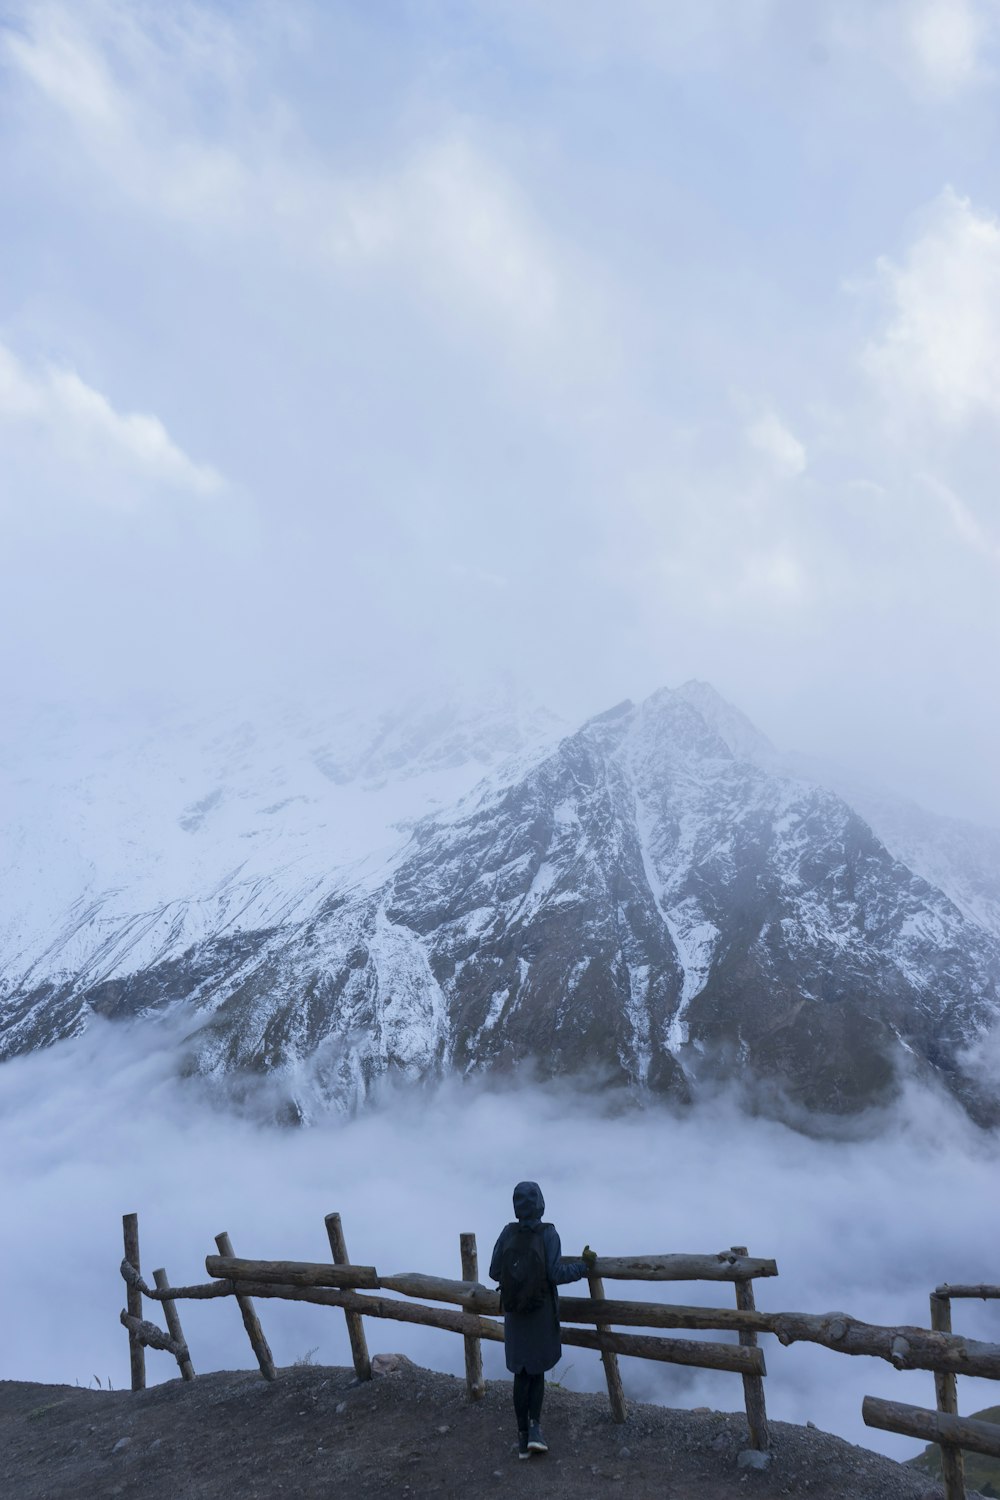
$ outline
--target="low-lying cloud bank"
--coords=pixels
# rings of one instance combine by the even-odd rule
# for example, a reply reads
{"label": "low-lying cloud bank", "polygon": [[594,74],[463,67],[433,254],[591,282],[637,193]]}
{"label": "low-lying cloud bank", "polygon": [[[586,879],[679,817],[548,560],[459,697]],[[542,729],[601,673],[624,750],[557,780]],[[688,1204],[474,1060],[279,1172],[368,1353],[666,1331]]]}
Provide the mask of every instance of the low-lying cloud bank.
{"label": "low-lying cloud bank", "polygon": [[[780,1277],[757,1287],[758,1306],[819,1312],[840,1308],[872,1322],[928,1324],[928,1294],[938,1282],[997,1280],[999,1140],[976,1130],[945,1100],[914,1089],[872,1139],[814,1139],[769,1120],[747,1118],[726,1098],[679,1116],[658,1108],[612,1115],[582,1089],[527,1087],[502,1093],[454,1085],[435,1094],[399,1096],[351,1122],[332,1118],[307,1130],[285,1130],[227,1114],[206,1099],[202,1082],[174,1077],[175,1038],[169,1029],[99,1025],[83,1037],[0,1067],[0,1192],[3,1204],[0,1251],[9,1287],[0,1377],[51,1382],[128,1384],[127,1341],[118,1321],[124,1290],[119,1274],[122,1212],[138,1211],[144,1272],[162,1264],[176,1283],[201,1280],[217,1231],[229,1230],[238,1254],[322,1260],[328,1253],[323,1216],[339,1209],[352,1256],[381,1269],[459,1274],[459,1231],[476,1230],[483,1275],[495,1236],[510,1214],[510,1188],[523,1176],[539,1180],[568,1254],[588,1241],[604,1254],[713,1250],[739,1243],[778,1260]],[[933,1406],[933,1377],[808,1346],[784,1348],[765,1336],[768,1409],[774,1418],[816,1425],[901,1457],[917,1445],[863,1428],[859,1408],[866,1392]],[[315,1307],[267,1302],[260,1313],[279,1365],[313,1351],[317,1362],[347,1364],[350,1357],[342,1315]],[[634,1398],[736,1410],[743,1400],[738,1377],[622,1361],[626,1391]],[[230,1302],[181,1306],[196,1370],[247,1366],[251,1358],[237,1310]],[[371,1350],[401,1350],[424,1364],[459,1374],[464,1352],[453,1334],[369,1321]],[[596,1354],[567,1349],[561,1376],[570,1388],[600,1390],[603,1374]],[[971,1304],[956,1309],[957,1330],[1000,1340],[1000,1308]],[[730,1303],[728,1287],[634,1288],[670,1300]],[[971,1411],[996,1401],[995,1385],[960,1381],[960,1410]],[[173,1360],[150,1350],[149,1380],[173,1378]],[[503,1376],[502,1349],[486,1345],[487,1376]]]}

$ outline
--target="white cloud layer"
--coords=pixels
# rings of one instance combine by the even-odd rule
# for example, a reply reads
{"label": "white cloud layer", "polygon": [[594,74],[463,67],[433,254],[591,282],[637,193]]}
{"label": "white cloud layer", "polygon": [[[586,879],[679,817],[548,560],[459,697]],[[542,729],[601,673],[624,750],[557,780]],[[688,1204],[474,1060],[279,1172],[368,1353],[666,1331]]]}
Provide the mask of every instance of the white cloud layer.
{"label": "white cloud layer", "polygon": [[597,0],[479,0],[480,8],[513,33],[522,45],[541,51],[557,43],[564,55],[592,67],[621,57],[676,74],[689,70],[711,70],[751,58],[755,67],[782,45],[791,45],[802,56],[847,56],[874,69],[885,79],[895,73],[916,89],[937,96],[951,96],[976,84],[990,82],[988,62],[995,44],[1000,17],[996,0],[828,0],[816,0],[806,8],[795,0],[747,0],[737,8],[723,0],[683,0],[668,7],[651,0],[623,0],[612,9]]}
{"label": "white cloud layer", "polygon": [[[654,1109],[606,1118],[598,1098],[556,1088],[490,1093],[456,1086],[430,1106],[426,1095],[391,1098],[383,1109],[346,1124],[334,1119],[305,1131],[279,1130],[220,1114],[169,1075],[170,1029],[156,1030],[99,1025],[84,1037],[0,1067],[0,1194],[5,1205],[0,1242],[5,1273],[22,1294],[7,1307],[0,1371],[4,1378],[89,1384],[95,1371],[120,1389],[128,1380],[127,1341],[119,1324],[122,1213],[138,1211],[143,1268],[164,1265],[175,1284],[205,1280],[204,1257],[224,1228],[242,1255],[314,1260],[327,1254],[323,1215],[340,1210],[352,1256],[385,1269],[456,1273],[459,1231],[476,1230],[482,1264],[509,1213],[511,1186],[524,1176],[539,1179],[568,1254],[588,1242],[604,1254],[715,1250],[738,1243],[777,1259],[780,1275],[757,1286],[758,1306],[820,1312],[840,1308],[873,1322],[927,1324],[929,1293],[938,1282],[990,1280],[1000,1221],[996,1195],[997,1141],[977,1134],[949,1105],[929,1095],[910,1098],[876,1140],[815,1140],[762,1120],[742,1120],[724,1100],[679,1117]],[[920,1445],[863,1428],[859,1411],[864,1393],[933,1405],[933,1377],[801,1344],[785,1349],[766,1337],[768,1409],[773,1418],[817,1425],[902,1456]],[[627,1359],[621,1361],[627,1396],[677,1405],[740,1409],[743,1396],[737,1376],[659,1367]],[[267,1302],[259,1310],[279,1365],[315,1348],[319,1362],[350,1363],[343,1319],[308,1306]],[[183,1304],[182,1314],[196,1369],[246,1368],[250,1352],[234,1306],[212,1302]],[[372,1352],[399,1349],[433,1368],[462,1371],[462,1343],[452,1335],[371,1321],[366,1327]],[[563,1363],[570,1388],[600,1390],[604,1382],[598,1358],[574,1350]],[[990,1340],[1000,1334],[999,1310],[977,1305],[961,1311],[961,1330]],[[62,1244],[72,1222],[73,1254],[60,1262],[58,1299],[37,1246]],[[989,1381],[961,1381],[962,1409],[977,1410],[995,1397]],[[693,1283],[679,1299],[718,1305],[719,1288]],[[671,1299],[677,1288],[620,1285],[620,1294]],[[150,1352],[149,1379],[173,1378],[173,1361]],[[486,1345],[487,1377],[505,1379],[501,1349]]]}
{"label": "white cloud layer", "polygon": [[[58,450],[74,463],[98,469],[107,479],[123,468],[142,484],[178,488],[200,496],[211,496],[223,489],[223,477],[210,466],[194,462],[173,442],[160,419],[152,415],[117,411],[106,397],[70,370],[49,365],[32,374],[9,348],[0,343],[0,454],[6,429],[27,430],[49,451]],[[110,483],[94,487],[90,492],[109,499],[122,493]]]}
{"label": "white cloud layer", "polygon": [[772,410],[766,413],[747,427],[747,438],[751,445],[768,459],[779,477],[794,478],[805,472],[807,464],[806,448]]}
{"label": "white cloud layer", "polygon": [[869,344],[863,360],[892,411],[904,419],[933,420],[956,427],[976,417],[1000,415],[1000,224],[992,213],[977,211],[970,201],[948,188],[928,211],[925,224],[900,265],[883,257],[878,269],[890,311],[880,336]]}
{"label": "white cloud layer", "polygon": [[[202,26],[193,43],[185,12],[158,14],[144,5],[125,15],[117,6],[92,0],[77,8],[49,2],[27,11],[24,32],[7,32],[4,51],[11,65],[72,127],[73,150],[85,153],[92,170],[142,213],[171,223],[198,243],[213,239],[238,258],[247,244],[317,278],[317,290],[329,274],[390,273],[459,331],[472,327],[497,349],[515,357],[523,374],[533,376],[539,362],[548,378],[582,358],[593,361],[599,292],[568,245],[560,245],[545,229],[515,184],[460,120],[453,119],[350,172],[323,160],[299,131],[289,108],[278,98],[253,107],[246,104],[240,64],[252,71],[252,59],[233,60],[241,46],[237,31],[220,19]],[[206,84],[216,92],[224,129],[206,135],[193,101]]]}
{"label": "white cloud layer", "polygon": [[989,40],[991,25],[995,18],[995,7],[991,0],[934,0],[915,0],[906,14],[908,40],[918,67],[931,84],[945,92],[956,90],[975,80],[980,74],[982,53]]}

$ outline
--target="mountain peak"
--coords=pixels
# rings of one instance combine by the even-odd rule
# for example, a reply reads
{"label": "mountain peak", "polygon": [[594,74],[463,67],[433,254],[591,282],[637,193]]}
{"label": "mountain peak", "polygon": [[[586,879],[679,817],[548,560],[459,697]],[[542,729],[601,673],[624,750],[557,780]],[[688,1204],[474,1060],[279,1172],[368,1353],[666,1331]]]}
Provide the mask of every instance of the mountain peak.
{"label": "mountain peak", "polygon": [[699,712],[706,722],[726,744],[736,758],[771,765],[777,758],[777,752],[773,744],[752,722],[744,713],[732,705],[709,683],[692,678],[675,690],[676,694]]}

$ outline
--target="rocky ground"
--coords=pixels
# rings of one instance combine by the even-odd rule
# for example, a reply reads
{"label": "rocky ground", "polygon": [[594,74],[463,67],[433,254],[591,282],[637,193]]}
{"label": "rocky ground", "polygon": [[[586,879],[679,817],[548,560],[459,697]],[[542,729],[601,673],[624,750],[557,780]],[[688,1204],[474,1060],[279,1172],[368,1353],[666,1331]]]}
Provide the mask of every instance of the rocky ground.
{"label": "rocky ground", "polygon": [[594,1500],[617,1493],[635,1500],[723,1500],[733,1497],[809,1496],[813,1500],[942,1500],[943,1490],[929,1477],[815,1429],[773,1423],[773,1460],[764,1472],[739,1466],[748,1437],[743,1413],[676,1410],[633,1404],[625,1427],[612,1424],[606,1398],[548,1388],[543,1416],[551,1453],[522,1463],[517,1457],[508,1383],[490,1381],[484,1401],[469,1405],[463,1381],[416,1367],[399,1355],[394,1372],[358,1385],[349,1369],[309,1365],[283,1369],[273,1384],[253,1372],[221,1372],[198,1377],[191,1385],[176,1380],[136,1393],[0,1381],[0,1491],[7,1500],[97,1500],[117,1496],[127,1500],[271,1500],[328,1500],[329,1496],[461,1497],[499,1495]]}

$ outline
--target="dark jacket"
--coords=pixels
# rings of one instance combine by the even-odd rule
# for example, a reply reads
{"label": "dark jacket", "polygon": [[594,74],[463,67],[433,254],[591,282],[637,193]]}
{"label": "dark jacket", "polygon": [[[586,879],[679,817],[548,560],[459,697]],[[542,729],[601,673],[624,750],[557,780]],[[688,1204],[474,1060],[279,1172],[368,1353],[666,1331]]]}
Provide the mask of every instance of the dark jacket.
{"label": "dark jacket", "polygon": [[[505,1312],[505,1350],[507,1367],[513,1374],[523,1370],[530,1374],[538,1374],[553,1368],[561,1357],[557,1285],[582,1279],[588,1272],[583,1259],[562,1259],[560,1238],[553,1224],[540,1222],[545,1203],[540,1188],[534,1182],[522,1182],[514,1189],[514,1210],[519,1223],[541,1227],[547,1274],[546,1297],[541,1306],[530,1313]],[[499,1283],[503,1252],[516,1225],[508,1224],[498,1237],[491,1260],[489,1276]]]}

